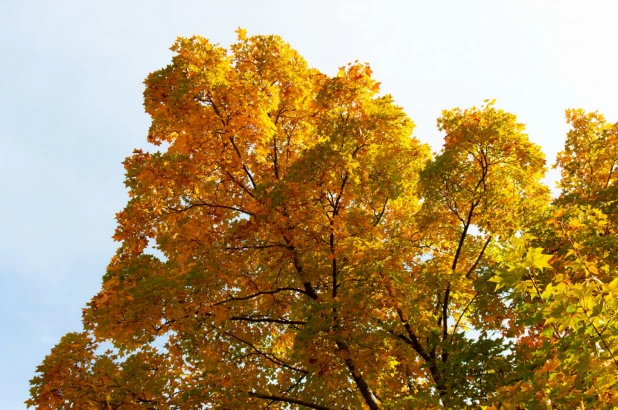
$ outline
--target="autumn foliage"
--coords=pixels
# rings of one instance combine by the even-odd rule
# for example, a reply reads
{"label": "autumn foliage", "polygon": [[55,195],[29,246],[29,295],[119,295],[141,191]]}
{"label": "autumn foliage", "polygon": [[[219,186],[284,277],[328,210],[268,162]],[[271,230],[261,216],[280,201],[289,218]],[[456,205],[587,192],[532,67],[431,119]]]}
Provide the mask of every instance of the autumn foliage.
{"label": "autumn foliage", "polygon": [[[330,77],[308,66],[301,56],[277,36],[248,36],[242,30],[229,51],[200,37],[178,39],[172,63],[146,78],[145,107],[152,120],[147,140],[160,148],[151,152],[137,150],[124,162],[130,201],[118,217],[115,239],[121,243],[103,279],[102,289],[83,311],[84,332],[66,334],[38,368],[27,404],[42,409],[76,408],[81,409],[275,409],[586,408],[611,408],[618,405],[618,250],[617,224],[618,124],[609,124],[600,114],[568,109],[567,120],[572,127],[557,163],[562,172],[560,197],[553,200],[542,181],[546,167],[541,148],[529,141],[522,123],[487,100],[481,107],[445,110],[437,123],[445,138],[442,151],[435,153],[413,136],[414,124],[389,95],[382,95],[368,65],[352,63]],[[99,347],[104,340],[114,346],[106,351]]]}

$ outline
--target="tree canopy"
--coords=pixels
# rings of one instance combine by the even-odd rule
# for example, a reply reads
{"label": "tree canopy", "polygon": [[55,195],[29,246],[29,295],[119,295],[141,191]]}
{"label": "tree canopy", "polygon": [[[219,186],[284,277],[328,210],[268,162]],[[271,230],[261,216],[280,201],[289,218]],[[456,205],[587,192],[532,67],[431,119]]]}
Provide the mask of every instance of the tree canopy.
{"label": "tree canopy", "polygon": [[114,239],[121,243],[104,276],[101,290],[83,310],[83,332],[66,334],[37,369],[27,404],[38,408],[157,409],[269,409],[554,408],[611,408],[618,403],[618,251],[617,227],[618,124],[608,123],[600,113],[566,110],[571,129],[557,163],[561,170],[561,195],[553,200],[542,181],[546,168],[544,154],[527,137],[523,123],[488,100],[479,107],[444,110],[436,125],[444,135],[443,149],[434,153],[413,135],[414,124],[389,95],[383,95],[367,64],[351,63],[331,77],[309,67],[302,57],[278,36],[249,36],[239,29],[237,42],[228,50],[201,37],[180,38],[171,49],[176,53],[170,65],[147,76],[143,103],[152,120],[147,140],[160,148],[151,152],[136,150],[124,162],[130,201],[120,213]]}

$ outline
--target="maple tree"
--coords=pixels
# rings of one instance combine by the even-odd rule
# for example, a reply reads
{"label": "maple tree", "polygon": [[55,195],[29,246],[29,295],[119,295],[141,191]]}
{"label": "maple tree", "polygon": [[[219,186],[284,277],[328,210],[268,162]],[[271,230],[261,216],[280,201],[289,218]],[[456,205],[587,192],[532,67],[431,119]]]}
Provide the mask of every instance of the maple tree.
{"label": "maple tree", "polygon": [[[278,36],[249,36],[242,29],[229,51],[200,37],[178,39],[172,64],[147,76],[145,108],[152,120],[147,140],[161,148],[153,153],[137,150],[124,162],[130,201],[119,215],[115,239],[121,243],[104,276],[102,289],[83,311],[84,332],[66,334],[38,368],[27,405],[42,408],[203,408],[235,409],[248,408],[379,409],[491,407],[495,408],[602,407],[618,403],[616,368],[618,328],[614,320],[617,312],[616,191],[618,125],[607,124],[601,114],[569,109],[566,116],[572,127],[557,164],[562,168],[561,197],[552,202],[544,184],[545,160],[540,148],[529,141],[517,118],[487,101],[480,107],[444,111],[437,124],[446,137],[442,151],[434,154],[411,134],[415,125],[389,95],[382,95],[368,65],[349,63],[332,78],[311,67]],[[114,347],[102,352],[101,342],[110,342]]]}

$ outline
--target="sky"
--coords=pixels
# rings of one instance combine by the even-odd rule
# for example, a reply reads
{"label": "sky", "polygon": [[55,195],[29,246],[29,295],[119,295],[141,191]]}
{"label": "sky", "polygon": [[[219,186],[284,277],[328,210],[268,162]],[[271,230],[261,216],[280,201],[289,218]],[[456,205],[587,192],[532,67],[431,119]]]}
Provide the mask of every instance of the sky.
{"label": "sky", "polygon": [[[0,237],[0,410],[23,409],[35,368],[65,333],[80,330],[81,309],[100,288],[102,275],[117,246],[112,240],[115,213],[121,210],[128,199],[121,162],[136,148],[147,148],[146,137],[149,120],[142,106],[143,78],[171,62],[170,48],[176,37],[198,34],[226,47],[235,40],[235,28],[246,28],[249,34],[279,34],[304,56],[309,64],[330,75],[350,61],[369,62],[385,93],[391,93],[417,125],[415,136],[439,149],[442,137],[434,125],[443,108],[478,106],[487,98],[497,98],[497,106],[513,113],[526,125],[531,140],[542,146],[550,165],[562,147],[567,129],[563,111],[570,107],[602,112],[612,123],[618,120],[618,2],[587,0],[387,1],[336,0],[288,1],[242,1],[38,0],[2,0],[0,4]],[[552,185],[558,171],[552,171],[547,179]]]}

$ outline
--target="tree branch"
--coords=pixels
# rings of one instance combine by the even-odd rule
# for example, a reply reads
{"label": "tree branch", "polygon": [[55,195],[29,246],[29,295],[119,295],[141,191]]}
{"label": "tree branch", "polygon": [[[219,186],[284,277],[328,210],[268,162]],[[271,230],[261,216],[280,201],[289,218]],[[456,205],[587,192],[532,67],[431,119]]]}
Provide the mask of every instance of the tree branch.
{"label": "tree branch", "polygon": [[232,181],[236,184],[242,189],[249,195],[253,198],[255,198],[255,195],[243,184],[235,179],[232,174],[228,171],[226,171],[226,174],[230,177]]}
{"label": "tree branch", "polygon": [[411,328],[408,322],[404,317],[402,311],[398,307],[397,313],[409,336],[408,338],[403,335],[397,335],[397,337],[409,344],[429,365],[429,370],[433,378],[440,395],[442,398],[446,393],[446,388],[442,380],[442,374],[441,374],[435,359],[435,347],[429,354],[427,351],[420,343],[416,335]]}
{"label": "tree branch", "polygon": [[338,348],[343,352],[344,358],[344,362],[351,374],[366,403],[370,410],[379,410],[379,406],[374,395],[360,372],[356,367],[351,357],[351,354],[348,345],[343,341],[337,341],[336,343]]}
{"label": "tree branch", "polygon": [[[474,302],[478,295],[478,293],[474,295],[474,296],[467,304],[462,312],[455,325],[453,331],[453,338],[454,336],[457,328],[459,324],[466,312],[469,308],[473,302]],[[453,339],[452,337],[451,342],[452,344]]]}
{"label": "tree branch", "polygon": [[402,339],[412,346],[412,347],[425,361],[429,362],[433,359],[431,357],[420,343],[416,335],[411,328],[407,320],[404,318],[403,313],[400,308],[397,308],[397,312],[399,317],[405,328],[409,336]]}
{"label": "tree branch", "polygon": [[[457,265],[469,227],[471,223],[471,220],[475,207],[479,204],[479,199],[471,204],[464,227],[459,242],[453,262],[451,269],[455,273]],[[446,288],[444,299],[442,305],[442,337],[444,342],[448,337],[448,309],[451,286],[449,281]],[[448,358],[448,352],[444,351],[443,350],[442,357],[443,362],[446,362]],[[475,192],[479,185],[477,184]]]}
{"label": "tree branch", "polygon": [[[305,280],[305,273],[301,264],[298,256],[298,252],[294,246],[290,245],[289,249],[293,252],[293,264],[299,275],[304,282],[303,283],[305,289],[304,293],[312,299],[317,300],[318,296],[313,287],[309,281]],[[288,239],[284,237],[287,243],[290,243]]]}
{"label": "tree branch", "polygon": [[303,325],[307,323],[304,321],[300,321],[284,319],[280,319],[264,317],[242,316],[233,316],[228,320],[237,321],[243,321],[259,323],[274,323],[290,325]]}
{"label": "tree branch", "polygon": [[471,203],[471,207],[467,217],[467,219],[459,241],[458,247],[453,261],[452,268],[453,273],[456,269],[457,265],[465,239],[467,235],[467,232],[471,223],[471,219],[475,208],[478,204],[478,201]]}
{"label": "tree branch", "polygon": [[322,410],[331,410],[330,408],[298,399],[288,398],[289,397],[270,395],[261,393],[253,392],[248,392],[249,396],[261,399],[277,401],[295,404],[309,408],[313,409]]}
{"label": "tree branch", "polygon": [[253,294],[244,296],[235,297],[231,297],[225,300],[217,302],[210,306],[216,306],[233,301],[238,301],[247,300],[263,295],[270,295],[278,293],[284,291],[291,291],[306,294],[306,292],[301,289],[284,287],[269,291],[259,291]]}
{"label": "tree branch", "polygon": [[[252,175],[248,169],[245,164],[242,164],[242,167],[249,179],[254,189],[256,188],[256,184]],[[229,135],[229,139],[239,159],[242,161],[243,159],[239,150],[237,146],[234,141],[233,136]]]}
{"label": "tree branch", "polygon": [[376,219],[373,225],[374,227],[378,225],[380,222],[385,213],[386,208],[389,198],[387,197],[385,201],[381,211],[376,217]]}
{"label": "tree branch", "polygon": [[260,350],[251,343],[229,332],[222,333],[228,336],[245,344],[250,347],[258,354],[262,356],[271,362],[277,365],[300,373],[307,374],[309,371],[302,369],[289,365],[271,353],[266,353]]}
{"label": "tree branch", "polygon": [[207,207],[227,209],[242,213],[251,216],[255,216],[254,214],[248,211],[232,206],[223,205],[206,203],[202,202],[200,203],[193,203],[188,206],[181,208],[169,207],[169,206],[165,208],[167,212],[171,211],[173,213],[181,213],[189,210],[196,207],[200,207],[204,206]]}
{"label": "tree branch", "polygon": [[481,259],[487,247],[491,241],[491,236],[489,236],[486,241],[479,255],[474,263],[468,271],[465,276],[467,280],[472,273],[473,273]]}

